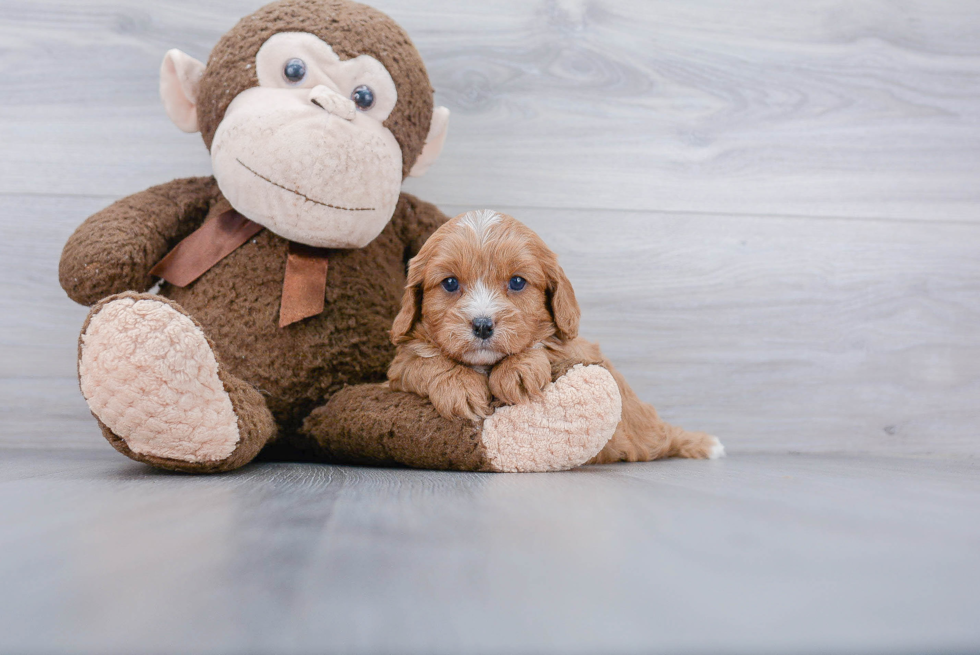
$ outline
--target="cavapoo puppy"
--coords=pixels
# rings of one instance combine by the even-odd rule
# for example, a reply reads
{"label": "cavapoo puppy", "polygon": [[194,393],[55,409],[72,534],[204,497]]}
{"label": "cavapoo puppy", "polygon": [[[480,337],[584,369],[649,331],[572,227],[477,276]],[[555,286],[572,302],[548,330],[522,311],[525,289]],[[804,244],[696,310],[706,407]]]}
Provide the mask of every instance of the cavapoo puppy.
{"label": "cavapoo puppy", "polygon": [[705,433],[689,432],[662,422],[653,407],[642,402],[596,346],[577,336],[580,312],[573,290],[555,255],[537,234],[512,217],[487,210],[463,214],[446,223],[432,235],[409,265],[408,282],[399,313],[393,323],[392,339],[399,349],[387,375],[391,388],[428,397],[441,416],[475,419],[488,416],[495,405],[520,403],[537,399],[553,378],[562,374],[561,363],[573,360],[601,363],[613,374],[622,395],[622,417],[615,434],[592,463],[651,460],[665,457],[714,458],[725,454],[719,440]]}

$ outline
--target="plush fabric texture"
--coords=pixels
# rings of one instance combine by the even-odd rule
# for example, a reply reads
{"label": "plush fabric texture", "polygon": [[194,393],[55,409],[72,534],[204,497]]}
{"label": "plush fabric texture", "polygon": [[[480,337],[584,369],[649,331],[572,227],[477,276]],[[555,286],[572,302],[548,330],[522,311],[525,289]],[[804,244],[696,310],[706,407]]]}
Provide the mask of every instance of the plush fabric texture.
{"label": "plush fabric texture", "polygon": [[277,428],[271,415],[265,405],[261,394],[245,382],[226,374],[220,374],[238,417],[240,439],[237,447],[233,453],[223,460],[211,461],[190,462],[144,453],[136,453],[129,448],[126,442],[103,423],[95,417],[102,431],[103,435],[116,450],[134,460],[162,469],[185,473],[221,473],[235,470],[250,462],[270,443],[274,443]]}
{"label": "plush fabric texture", "polygon": [[473,471],[491,470],[481,440],[480,423],[461,419],[452,421],[442,418],[428,401],[415,394],[391,391],[386,384],[368,384],[346,388],[334,395],[326,405],[315,410],[305,422],[302,430],[309,438],[310,458],[318,460],[390,465],[397,464],[419,468]]}
{"label": "plush fabric texture", "polygon": [[484,423],[483,444],[491,470],[513,472],[543,472],[569,469],[586,463],[602,449],[616,430],[622,411],[620,392],[614,379],[604,367],[592,365],[575,367],[547,388],[542,399],[526,403],[498,408]]}
{"label": "plush fabric texture", "polygon": [[[309,413],[346,385],[383,381],[394,350],[387,333],[398,309],[405,282],[406,262],[446,217],[432,205],[402,193],[393,218],[379,236],[365,248],[331,251],[323,313],[284,328],[278,328],[279,310],[289,242],[265,230],[236,250],[184,289],[163,283],[159,294],[176,302],[183,312],[193,317],[214,344],[218,359],[232,375],[254,386],[262,395],[288,441]],[[61,257],[62,284],[70,297],[87,305],[127,288],[144,291],[154,282],[147,272],[177,241],[196,229],[210,212],[226,208],[212,178],[174,181],[120,201],[86,220],[69,240]],[[148,241],[152,247],[140,249],[135,246]],[[175,215],[185,210],[183,222]]]}
{"label": "plush fabric texture", "polygon": [[[220,472],[233,470],[252,460],[267,443],[277,435],[277,426],[261,394],[250,385],[231,375],[219,362],[217,374],[237,420],[237,442],[233,451],[222,459],[213,460],[203,459],[191,461],[171,457],[173,450],[156,452],[151,448],[141,448],[139,452],[130,448],[125,439],[118,435],[101,420],[98,413],[92,411],[104,435],[113,447],[130,458],[169,470],[200,473]],[[164,313],[185,326],[190,322],[194,329],[191,333],[197,337],[204,332],[199,324],[182,312],[177,304],[159,296],[127,292],[111,296],[93,306],[83,326],[79,341],[78,356],[80,367],[84,356],[84,342],[93,321],[98,319],[103,309],[114,305],[133,306],[137,303],[149,304],[151,314],[162,306],[170,310]],[[148,359],[149,352],[133,350],[119,353],[121,357],[113,362],[104,362],[112,367],[119,366],[125,367],[127,361],[135,359],[147,367],[160,366],[165,363]],[[138,377],[131,380],[133,388],[140,389],[145,383]],[[206,344],[197,343],[199,347],[207,346],[213,353],[215,344],[205,337]],[[164,412],[180,412],[179,402],[176,407],[168,406]],[[84,386],[86,376],[80,369],[80,386]],[[193,434],[193,425],[187,424],[192,429],[184,434],[184,438]]]}
{"label": "plush fabric texture", "polygon": [[241,246],[264,228],[246,218],[229,206],[219,214],[211,212],[213,220],[205,221],[203,225],[182,241],[151,269],[150,274],[163,279],[169,283],[181,287],[189,285],[218,262]]}
{"label": "plush fabric texture", "polygon": [[231,401],[218,375],[218,363],[204,333],[189,318],[167,304],[156,300],[123,297],[106,304],[93,316],[81,338],[79,369],[80,388],[93,413],[116,434],[123,438],[133,452],[192,462],[225,460],[238,447],[239,429]]}
{"label": "plush fabric texture", "polygon": [[226,199],[243,215],[288,239],[317,247],[362,248],[372,241],[386,225],[397,203],[403,178],[400,146],[391,133],[375,120],[359,113],[351,121],[333,115],[302,97],[290,97],[283,90],[258,87],[244,91],[229,108],[212,144],[212,168]]}
{"label": "plush fabric texture", "polygon": [[407,176],[422,149],[430,126],[433,109],[431,86],[423,62],[407,33],[386,15],[370,7],[346,0],[283,0],[266,6],[244,18],[221,39],[212,51],[198,89],[198,121],[205,144],[209,147],[228,106],[239,93],[256,85],[255,56],[267,39],[280,32],[308,32],[328,43],[343,61],[364,54],[369,55],[384,64],[395,83],[398,95],[398,104],[383,124],[391,130],[402,149],[403,177]]}
{"label": "plush fabric texture", "polygon": [[59,268],[59,282],[70,298],[83,305],[92,305],[109,295],[129,291],[147,291],[157,281],[149,273],[150,269],[168,253],[170,249],[199,226],[220,195],[213,178],[202,177],[177,180],[148,189],[120,200],[87,219],[70,237],[62,253]]}
{"label": "plush fabric texture", "polygon": [[424,175],[435,161],[441,152],[448,135],[448,127],[450,112],[446,107],[438,107],[434,109],[429,132],[426,137],[423,149],[409,173],[413,177],[420,177]]}
{"label": "plush fabric texture", "polygon": [[[389,117],[397,102],[398,92],[393,79],[381,62],[368,55],[361,55],[353,59],[342,60],[328,43],[308,32],[277,33],[264,43],[256,56],[256,74],[259,85],[268,88],[308,89],[312,100],[323,109],[351,121],[358,114],[375,119],[379,124]],[[298,58],[305,63],[305,75],[296,87],[283,79],[283,64],[293,58]],[[373,92],[373,104],[368,108],[357,109],[349,93],[361,85],[367,85]]]}
{"label": "plush fabric texture", "polygon": [[544,472],[570,469],[585,463],[602,449],[616,429],[620,416],[620,395],[614,379],[602,366],[593,365],[583,366],[581,361],[566,361],[554,369],[559,376],[548,388],[542,400],[527,404],[501,407],[485,422],[442,418],[427,400],[415,394],[391,390],[387,384],[369,384],[346,388],[338,393],[324,406],[314,410],[303,426],[302,433],[310,438],[307,455],[310,459],[375,464],[398,464],[420,468],[496,472]]}
{"label": "plush fabric texture", "polygon": [[167,52],[161,65],[160,95],[166,112],[178,128],[187,133],[193,133],[199,130],[194,100],[198,94],[198,87],[205,65],[175,48]]}

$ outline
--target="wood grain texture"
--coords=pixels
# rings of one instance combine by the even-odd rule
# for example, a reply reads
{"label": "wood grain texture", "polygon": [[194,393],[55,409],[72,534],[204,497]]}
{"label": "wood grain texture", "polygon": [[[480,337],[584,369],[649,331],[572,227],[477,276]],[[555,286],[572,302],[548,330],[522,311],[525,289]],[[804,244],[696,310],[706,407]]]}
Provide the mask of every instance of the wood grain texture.
{"label": "wood grain texture", "polygon": [[546,475],[469,474],[292,464],[255,465],[229,475],[198,477],[157,472],[111,453],[6,451],[0,461],[0,647],[3,653],[447,653],[745,653],[976,652],[980,642],[977,608],[980,471],[975,460],[911,460],[876,456],[756,455],[711,462],[672,461],[653,465],[614,465]]}
{"label": "wood grain texture", "polygon": [[[656,1],[511,0],[415,3],[393,0],[376,3],[404,24],[423,51],[440,101],[455,112],[446,156],[426,180],[410,185],[434,201],[451,204],[687,211],[750,214],[976,220],[980,163],[980,5],[968,2],[889,2],[829,0],[799,4],[772,0],[741,3]],[[125,194],[170,177],[205,172],[208,160],[196,137],[180,135],[167,121],[157,99],[157,69],[167,47],[180,47],[202,59],[221,33],[260,2],[66,2],[6,0],[4,6],[2,77],[0,192]]]}
{"label": "wood grain texture", "polygon": [[[537,228],[561,255],[583,302],[585,334],[599,341],[641,394],[673,421],[719,433],[733,449],[980,453],[980,336],[977,331],[980,194],[980,5],[966,2],[745,2],[498,0],[491,2],[377,0],[409,30],[426,59],[439,101],[454,111],[448,149],[427,177],[406,186],[451,213],[488,205],[513,214]],[[0,383],[0,445],[86,445],[103,448],[74,384],[76,337],[86,311],[67,301],[56,282],[57,257],[68,234],[83,218],[121,196],[178,176],[209,173],[209,160],[198,136],[181,134],[168,122],[157,96],[157,71],[163,52],[177,46],[202,59],[220,35],[262,0],[199,2],[0,0]]]}

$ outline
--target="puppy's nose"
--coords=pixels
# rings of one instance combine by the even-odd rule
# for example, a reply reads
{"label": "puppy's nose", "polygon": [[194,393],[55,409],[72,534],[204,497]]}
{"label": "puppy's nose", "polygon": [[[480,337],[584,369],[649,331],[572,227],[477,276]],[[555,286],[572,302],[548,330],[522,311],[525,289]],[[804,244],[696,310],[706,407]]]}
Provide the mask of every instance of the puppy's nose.
{"label": "puppy's nose", "polygon": [[472,320],[472,326],[474,335],[482,339],[487,339],[492,337],[494,325],[492,319],[485,317],[480,317]]}

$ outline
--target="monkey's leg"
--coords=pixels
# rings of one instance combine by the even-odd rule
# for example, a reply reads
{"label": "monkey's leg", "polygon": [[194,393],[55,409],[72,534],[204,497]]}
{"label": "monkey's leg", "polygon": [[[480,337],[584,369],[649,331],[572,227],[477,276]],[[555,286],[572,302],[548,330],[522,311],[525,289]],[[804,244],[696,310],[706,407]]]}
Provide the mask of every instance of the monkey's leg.
{"label": "monkey's leg", "polygon": [[199,325],[174,302],[148,294],[124,293],[107,298],[93,307],[83,327],[79,343],[78,371],[82,393],[110,443],[124,455],[160,468],[190,472],[219,472],[235,469],[251,461],[276,431],[276,426],[261,394],[247,383],[229,374],[219,363],[212,344]]}
{"label": "monkey's leg", "polygon": [[418,468],[510,472],[538,472],[564,470],[581,465],[597,454],[611,437],[620,419],[621,401],[618,387],[609,372],[601,366],[579,366],[566,371],[546,389],[541,400],[500,408],[485,421],[450,420],[442,418],[427,400],[411,393],[391,391],[385,384],[351,386],[335,394],[327,404],[315,410],[305,422],[302,431],[325,458],[361,463],[400,464]]}

